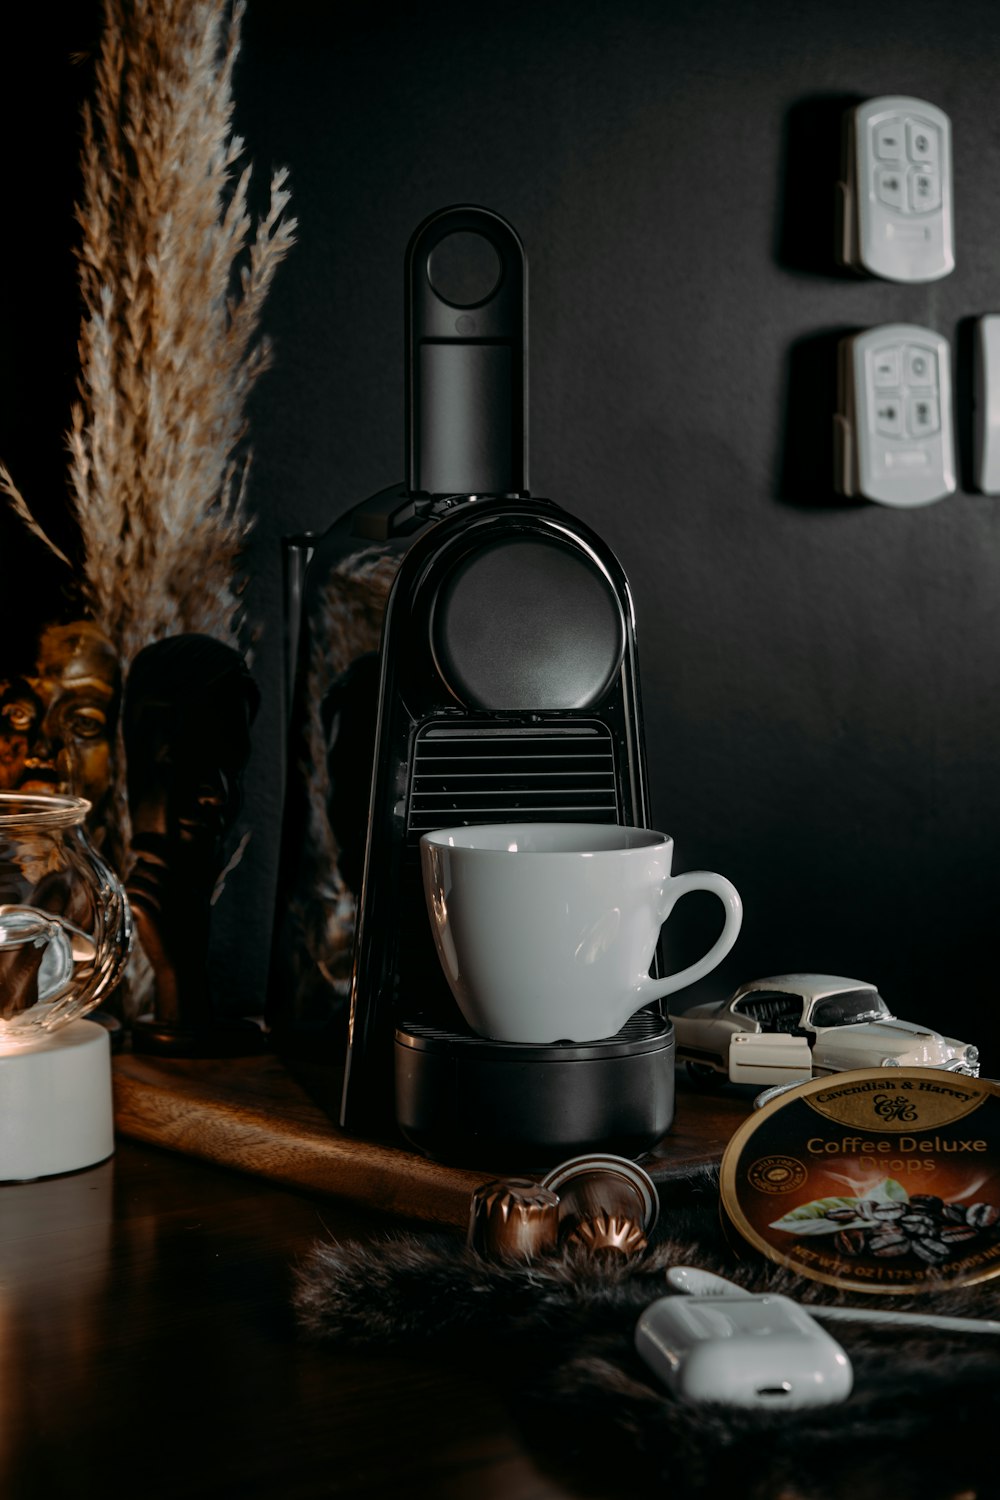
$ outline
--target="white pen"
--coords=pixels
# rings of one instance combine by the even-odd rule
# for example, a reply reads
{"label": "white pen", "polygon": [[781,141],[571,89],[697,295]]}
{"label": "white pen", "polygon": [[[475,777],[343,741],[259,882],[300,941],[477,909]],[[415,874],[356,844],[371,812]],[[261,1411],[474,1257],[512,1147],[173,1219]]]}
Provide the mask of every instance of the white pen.
{"label": "white pen", "polygon": [[823,1321],[860,1321],[876,1323],[888,1323],[963,1333],[973,1333],[1000,1334],[1000,1321],[889,1310],[864,1309],[846,1306],[807,1303],[803,1305],[813,1317]]}
{"label": "white pen", "polygon": [[[964,1333],[1000,1334],[1000,1321],[940,1315],[803,1302],[803,1307],[815,1318],[824,1320],[895,1324]],[[695,1296],[754,1296],[747,1289],[716,1274],[689,1266],[673,1266],[666,1271],[666,1280],[676,1291]]]}

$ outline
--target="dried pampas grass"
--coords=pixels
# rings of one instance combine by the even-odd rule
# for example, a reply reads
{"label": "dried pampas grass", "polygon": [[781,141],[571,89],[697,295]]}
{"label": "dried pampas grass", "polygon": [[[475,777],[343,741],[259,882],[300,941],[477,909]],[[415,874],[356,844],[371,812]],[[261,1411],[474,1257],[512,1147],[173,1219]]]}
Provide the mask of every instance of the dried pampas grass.
{"label": "dried pampas grass", "polygon": [[271,354],[259,331],[262,309],[275,273],[294,240],[295,220],[284,216],[290,198],[283,169],[271,177],[268,208],[255,224],[248,208],[251,166],[239,167],[245,143],[232,133],[232,79],[245,5],[224,0],[107,0],[93,103],[84,111],[79,263],[83,316],[80,344],[79,398],[69,435],[71,495],[83,539],[83,593],[92,615],[117,648],[125,666],[144,644],[167,635],[196,630],[237,646],[242,621],[240,557],[250,525],[246,511],[246,403]]}
{"label": "dried pampas grass", "polygon": [[[79,392],[69,435],[71,498],[83,541],[81,590],[87,609],[115,646],[125,671],[143,645],[176,633],[200,631],[239,648],[243,625],[240,562],[250,524],[246,509],[248,397],[269,361],[271,348],[259,332],[263,306],[277,268],[293,243],[296,220],[284,216],[290,199],[284,170],[273,173],[264,217],[253,223],[248,204],[252,166],[241,163],[245,143],[232,132],[234,65],[240,48],[243,0],[147,0],[106,0],[93,103],[84,110],[78,266],[82,304]],[[123,746],[119,735],[107,836],[127,869],[130,843]]]}
{"label": "dried pampas grass", "polygon": [[[285,170],[273,172],[263,213],[255,219],[250,207],[252,167],[244,161],[244,141],[233,133],[233,72],[240,46],[245,0],[103,0],[103,36],[95,63],[95,88],[83,115],[78,263],[82,309],[77,400],[68,432],[70,505],[80,531],[79,574],[74,581],[81,606],[115,647],[124,675],[143,646],[174,634],[202,633],[244,650],[242,555],[251,523],[247,510],[247,402],[272,352],[260,328],[266,296],[296,234]],[[124,747],[119,727],[108,809],[95,835],[123,874],[131,862]],[[0,465],[0,493],[32,534],[69,568],[73,565],[45,534],[8,471]],[[247,841],[244,837],[219,880],[239,861]]]}

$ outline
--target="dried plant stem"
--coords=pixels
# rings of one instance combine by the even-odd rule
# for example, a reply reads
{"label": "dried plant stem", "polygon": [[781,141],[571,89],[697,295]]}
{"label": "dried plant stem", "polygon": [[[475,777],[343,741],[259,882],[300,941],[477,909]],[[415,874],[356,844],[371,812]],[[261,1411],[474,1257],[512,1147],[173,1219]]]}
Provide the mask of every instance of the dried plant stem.
{"label": "dried plant stem", "polygon": [[255,226],[247,203],[252,169],[237,170],[244,143],[232,133],[232,81],[245,5],[221,0],[107,0],[94,103],[85,110],[79,263],[84,313],[80,342],[80,393],[68,439],[72,498],[84,540],[84,587],[90,608],[127,663],[146,642],[180,631],[200,630],[237,645],[242,622],[240,560],[249,527],[245,504],[246,404],[271,352],[259,332],[262,309],[276,270],[293,242],[295,221],[284,216],[290,199],[284,170],[272,175],[267,210]]}
{"label": "dried plant stem", "polygon": [[8,499],[14,512],[26,526],[30,533],[40,540],[51,553],[67,566],[71,566],[68,559],[35,519],[22,495],[5,465],[0,461],[0,493]]}

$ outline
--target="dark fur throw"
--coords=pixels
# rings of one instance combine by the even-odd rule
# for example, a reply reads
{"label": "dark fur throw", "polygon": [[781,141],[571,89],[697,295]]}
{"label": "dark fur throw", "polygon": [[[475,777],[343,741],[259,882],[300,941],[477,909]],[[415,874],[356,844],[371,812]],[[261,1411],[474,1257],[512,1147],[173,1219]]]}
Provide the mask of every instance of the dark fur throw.
{"label": "dark fur throw", "polygon": [[506,1394],[526,1442],[541,1463],[585,1494],[655,1494],[669,1500],[711,1496],[736,1500],[999,1500],[1000,1340],[991,1335],[837,1322],[828,1326],[854,1367],[854,1391],[843,1405],[779,1414],[680,1403],[658,1382],[633,1349],[634,1324],[644,1307],[669,1291],[664,1274],[671,1265],[692,1265],[724,1275],[753,1291],[781,1292],[803,1303],[836,1302],[982,1318],[1000,1318],[1000,1280],[955,1290],[879,1298],[844,1295],[758,1259],[739,1259],[720,1231],[716,1180],[705,1174],[675,1189],[661,1190],[661,1211],[654,1242],[638,1257],[573,1248],[523,1266],[487,1262],[468,1250],[458,1233],[395,1234],[380,1244],[318,1243],[296,1275],[295,1309],[307,1334],[354,1346],[440,1340],[481,1367],[482,1339],[490,1339],[492,1365],[509,1371]]}

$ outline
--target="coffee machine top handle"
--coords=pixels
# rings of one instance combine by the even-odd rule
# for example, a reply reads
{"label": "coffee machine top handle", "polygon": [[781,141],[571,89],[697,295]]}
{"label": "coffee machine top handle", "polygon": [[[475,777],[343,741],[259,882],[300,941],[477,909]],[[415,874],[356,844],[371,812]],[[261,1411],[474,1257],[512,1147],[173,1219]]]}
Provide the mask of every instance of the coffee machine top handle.
{"label": "coffee machine top handle", "polygon": [[406,252],[405,297],[407,390],[406,407],[407,478],[410,494],[527,497],[527,262],[520,238],[507,222],[488,209],[458,205],[438,211],[423,222],[413,234]]}

